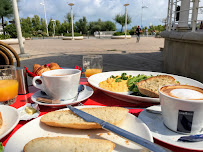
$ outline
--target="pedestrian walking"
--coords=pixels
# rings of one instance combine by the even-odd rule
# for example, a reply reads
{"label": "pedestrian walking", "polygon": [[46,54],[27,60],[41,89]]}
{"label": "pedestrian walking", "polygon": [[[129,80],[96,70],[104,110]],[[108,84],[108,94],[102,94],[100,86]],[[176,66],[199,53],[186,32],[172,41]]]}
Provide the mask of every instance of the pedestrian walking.
{"label": "pedestrian walking", "polygon": [[203,22],[201,21],[200,25],[200,29],[203,29]]}
{"label": "pedestrian walking", "polygon": [[142,32],[140,26],[138,26],[135,32],[136,32],[137,38],[137,44],[139,42],[140,38],[140,33]]}

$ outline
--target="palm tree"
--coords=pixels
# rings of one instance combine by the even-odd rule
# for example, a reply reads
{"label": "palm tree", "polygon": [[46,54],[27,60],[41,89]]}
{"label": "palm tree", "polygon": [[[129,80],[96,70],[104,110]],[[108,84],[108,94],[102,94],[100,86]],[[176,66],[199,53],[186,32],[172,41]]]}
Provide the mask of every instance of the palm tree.
{"label": "palm tree", "polygon": [[4,17],[8,17],[12,16],[13,13],[12,0],[0,0],[0,17],[2,21],[3,33],[5,36],[4,25]]}
{"label": "palm tree", "polygon": [[[125,24],[125,14],[121,15],[123,14],[117,14],[114,19],[117,23],[121,24],[122,28],[121,26],[121,33],[123,31],[123,27]],[[127,13],[127,24],[130,24],[132,22],[131,18]]]}

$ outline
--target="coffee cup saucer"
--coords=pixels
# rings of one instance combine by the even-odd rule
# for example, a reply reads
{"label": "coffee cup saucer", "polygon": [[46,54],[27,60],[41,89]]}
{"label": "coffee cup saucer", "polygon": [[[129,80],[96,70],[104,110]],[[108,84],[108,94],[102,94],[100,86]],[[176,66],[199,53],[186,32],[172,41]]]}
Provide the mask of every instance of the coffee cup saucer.
{"label": "coffee cup saucer", "polygon": [[56,107],[60,107],[68,105],[66,104],[71,105],[73,105],[81,102],[82,101],[86,100],[87,99],[91,96],[92,96],[93,92],[94,92],[92,88],[85,85],[84,86],[84,90],[79,93],[77,100],[75,100],[75,98],[62,101],[59,103],[46,103],[38,101],[37,102],[37,98],[49,98],[48,95],[47,95],[40,90],[36,92],[31,96],[31,100],[36,103],[40,105],[47,106]]}
{"label": "coffee cup saucer", "polygon": [[[185,136],[189,136],[187,135],[182,134],[172,131],[165,126],[163,122],[163,118],[161,114],[157,114],[150,112],[149,112],[145,109],[139,114],[138,118],[140,119],[147,125],[151,132],[153,137],[158,140],[167,144],[170,145],[180,148],[182,148],[185,150],[203,150],[203,141],[197,142],[183,142],[177,141],[180,137]],[[203,134],[203,131],[201,131],[201,132],[197,134]]]}

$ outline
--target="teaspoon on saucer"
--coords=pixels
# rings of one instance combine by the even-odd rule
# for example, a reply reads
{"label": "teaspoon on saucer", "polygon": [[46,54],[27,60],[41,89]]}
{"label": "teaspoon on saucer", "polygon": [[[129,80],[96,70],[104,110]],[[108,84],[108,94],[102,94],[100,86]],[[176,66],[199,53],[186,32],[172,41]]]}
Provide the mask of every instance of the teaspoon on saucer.
{"label": "teaspoon on saucer", "polygon": [[161,106],[159,105],[156,105],[146,108],[146,111],[149,112],[157,114],[161,114],[162,113],[161,110]]}
{"label": "teaspoon on saucer", "polygon": [[[50,99],[52,98],[46,97],[39,97],[35,100],[42,102],[52,104],[57,104],[61,102],[60,100]],[[82,92],[84,89],[84,85],[79,85],[78,90],[78,92],[76,96],[72,102],[77,101],[78,97],[81,91]],[[45,94],[43,94],[42,90],[41,92],[43,95],[47,95],[46,94],[44,91]]]}

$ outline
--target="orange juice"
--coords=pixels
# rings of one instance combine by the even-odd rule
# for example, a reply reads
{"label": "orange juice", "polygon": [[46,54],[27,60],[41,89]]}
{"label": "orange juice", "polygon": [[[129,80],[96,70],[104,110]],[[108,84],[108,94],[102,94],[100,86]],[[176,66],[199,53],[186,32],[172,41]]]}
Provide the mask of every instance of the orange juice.
{"label": "orange juice", "polygon": [[94,74],[101,73],[102,71],[102,69],[86,69],[86,71],[84,73],[86,77],[89,77]]}
{"label": "orange juice", "polygon": [[10,100],[16,97],[18,93],[18,81],[16,80],[0,80],[0,102],[2,102]]}

